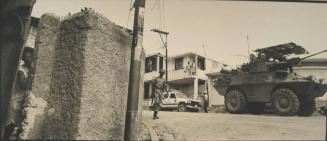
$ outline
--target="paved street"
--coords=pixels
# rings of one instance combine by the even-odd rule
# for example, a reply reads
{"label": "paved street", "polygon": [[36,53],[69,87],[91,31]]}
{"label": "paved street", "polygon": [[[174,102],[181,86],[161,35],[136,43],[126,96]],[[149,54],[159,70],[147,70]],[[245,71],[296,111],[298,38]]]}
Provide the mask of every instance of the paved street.
{"label": "paved street", "polygon": [[256,115],[244,114],[240,115],[217,113],[191,113],[187,112],[183,113],[175,112],[170,112],[164,111],[159,113],[160,120],[152,120],[152,116],[153,112],[147,111],[143,111],[143,119],[146,124],[154,129],[161,139],[166,140],[288,140],[292,139],[297,140],[324,140],[326,131],[326,118],[323,116],[317,115],[309,117],[282,117],[274,115]]}

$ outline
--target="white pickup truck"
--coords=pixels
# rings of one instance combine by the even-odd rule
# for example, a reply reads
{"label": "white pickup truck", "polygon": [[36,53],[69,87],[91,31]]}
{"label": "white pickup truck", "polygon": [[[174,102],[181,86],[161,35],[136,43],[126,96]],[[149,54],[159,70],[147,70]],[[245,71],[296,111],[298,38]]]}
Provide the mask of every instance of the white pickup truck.
{"label": "white pickup truck", "polygon": [[[193,110],[200,111],[201,107],[201,103],[200,101],[188,98],[185,94],[179,91],[175,90],[171,90],[167,93],[169,94],[165,93],[163,95],[163,99],[161,104],[161,108],[168,109],[177,109],[178,112],[184,112],[188,110]],[[151,106],[150,107],[151,109]]]}

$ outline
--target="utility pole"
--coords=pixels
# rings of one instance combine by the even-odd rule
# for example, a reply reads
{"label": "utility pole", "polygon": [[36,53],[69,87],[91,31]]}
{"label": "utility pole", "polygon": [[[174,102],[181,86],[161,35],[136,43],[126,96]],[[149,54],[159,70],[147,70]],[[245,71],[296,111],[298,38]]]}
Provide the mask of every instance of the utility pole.
{"label": "utility pole", "polygon": [[132,43],[131,54],[129,79],[128,86],[128,90],[127,109],[125,123],[125,129],[124,140],[139,140],[139,135],[141,130],[140,127],[141,124],[139,111],[139,106],[140,84],[143,81],[139,81],[143,78],[141,77],[141,73],[145,73],[141,69],[144,62],[142,62],[142,52],[143,54],[142,42],[143,34],[144,20],[145,0],[135,0],[134,4],[133,6],[135,10],[134,13],[134,21],[132,37]]}
{"label": "utility pole", "polygon": [[[169,32],[164,31],[157,29],[152,29],[150,30],[159,34],[162,41],[166,50],[166,66],[165,64],[166,68],[166,73],[165,77],[166,85],[168,81],[168,50],[167,41]],[[163,39],[162,35],[165,35],[165,42]]]}

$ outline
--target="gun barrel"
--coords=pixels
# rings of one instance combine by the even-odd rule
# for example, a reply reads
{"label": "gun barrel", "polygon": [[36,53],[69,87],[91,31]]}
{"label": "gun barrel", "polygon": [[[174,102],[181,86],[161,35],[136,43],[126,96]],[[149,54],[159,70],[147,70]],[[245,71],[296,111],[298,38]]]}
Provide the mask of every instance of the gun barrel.
{"label": "gun barrel", "polygon": [[307,59],[308,58],[322,53],[327,52],[327,50],[326,50],[319,52],[305,57],[300,59],[301,60]]}

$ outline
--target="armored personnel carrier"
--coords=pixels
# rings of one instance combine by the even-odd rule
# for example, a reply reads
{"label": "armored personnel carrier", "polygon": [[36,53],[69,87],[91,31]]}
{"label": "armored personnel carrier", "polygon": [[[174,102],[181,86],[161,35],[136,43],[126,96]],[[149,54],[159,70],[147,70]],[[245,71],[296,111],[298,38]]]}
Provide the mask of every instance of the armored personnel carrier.
{"label": "armored personnel carrier", "polygon": [[231,113],[237,113],[250,112],[258,115],[264,111],[266,103],[270,103],[273,107],[276,113],[283,116],[291,116],[295,115],[304,116],[310,116],[316,109],[315,102],[315,98],[323,96],[327,90],[327,86],[322,78],[319,80],[312,76],[305,77],[293,72],[293,67],[303,60],[313,56],[327,51],[327,50],[302,58],[296,58],[286,59],[286,55],[297,54],[304,54],[308,52],[304,48],[293,43],[289,43],[255,50],[258,56],[251,54],[249,63],[245,63],[240,68],[229,71],[225,70],[221,70],[220,74],[214,79],[214,85],[220,94],[224,96],[226,110]]}

